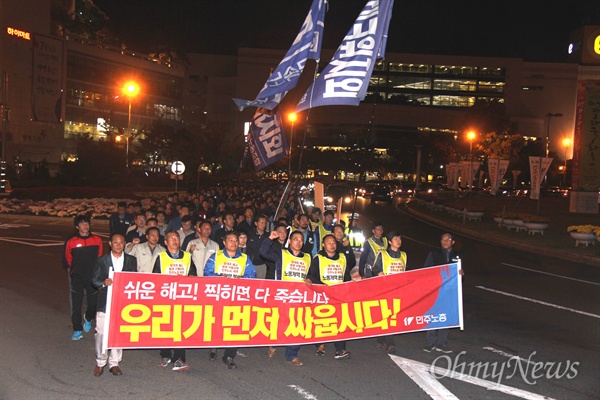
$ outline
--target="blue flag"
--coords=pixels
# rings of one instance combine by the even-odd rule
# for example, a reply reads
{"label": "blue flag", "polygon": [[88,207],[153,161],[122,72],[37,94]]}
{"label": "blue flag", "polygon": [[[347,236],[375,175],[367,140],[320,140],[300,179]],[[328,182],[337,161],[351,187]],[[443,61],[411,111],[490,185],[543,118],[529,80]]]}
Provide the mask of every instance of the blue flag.
{"label": "blue flag", "polygon": [[295,111],[299,112],[310,108],[327,105],[351,105],[356,106],[364,99],[377,58],[383,58],[387,41],[387,36],[393,4],[393,0],[369,0],[366,5],[343,40],[332,59],[301,99]]}
{"label": "blue flag", "polygon": [[278,161],[287,155],[287,145],[284,134],[282,121],[279,112],[269,113],[262,113],[267,110],[257,109],[250,127],[250,132],[248,146],[256,171],[258,171]]}
{"label": "blue flag", "polygon": [[324,26],[325,6],[325,0],[313,0],[311,8],[305,20],[299,33],[285,56],[269,78],[254,101],[233,98],[240,111],[247,107],[253,106],[272,110],[278,105],[289,90],[293,89],[296,85],[308,59],[319,60]]}

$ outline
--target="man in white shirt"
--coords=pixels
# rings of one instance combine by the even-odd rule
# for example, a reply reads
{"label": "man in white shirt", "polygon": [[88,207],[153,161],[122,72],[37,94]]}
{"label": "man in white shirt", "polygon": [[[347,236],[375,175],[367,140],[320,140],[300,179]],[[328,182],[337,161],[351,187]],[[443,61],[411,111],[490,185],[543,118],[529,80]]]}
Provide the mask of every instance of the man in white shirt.
{"label": "man in white shirt", "polygon": [[179,235],[180,239],[180,243],[184,243],[186,237],[192,235],[194,235],[195,232],[192,226],[192,216],[188,215],[187,215],[181,218],[181,228],[176,231]]}
{"label": "man in white shirt", "polygon": [[117,272],[125,271],[128,272],[137,272],[137,262],[136,258],[124,253],[125,241],[124,235],[120,233],[114,233],[110,235],[108,243],[111,249],[110,253],[103,255],[97,260],[92,277],[91,284],[94,288],[98,289],[96,323],[95,343],[96,361],[96,366],[94,370],[94,376],[98,377],[102,375],[105,367],[108,363],[111,373],[116,376],[123,375],[118,363],[122,360],[122,349],[110,349],[110,356],[107,350],[102,351],[102,343],[105,320],[105,316],[107,299],[107,287],[112,285],[112,279],[108,277],[111,270]]}
{"label": "man in white shirt", "polygon": [[130,255],[134,256],[137,260],[137,272],[152,273],[156,256],[161,252],[166,250],[165,247],[160,244],[159,245],[160,235],[158,227],[153,226],[146,229],[146,237],[147,241],[143,243],[140,243],[140,239],[136,238],[125,247],[125,252]]}
{"label": "man in white shirt", "polygon": [[197,268],[198,276],[203,276],[203,270],[207,260],[211,255],[216,253],[219,249],[219,245],[214,241],[210,239],[212,232],[212,223],[208,220],[200,220],[196,225],[196,234],[197,238],[190,241],[185,250],[192,254],[192,259]]}

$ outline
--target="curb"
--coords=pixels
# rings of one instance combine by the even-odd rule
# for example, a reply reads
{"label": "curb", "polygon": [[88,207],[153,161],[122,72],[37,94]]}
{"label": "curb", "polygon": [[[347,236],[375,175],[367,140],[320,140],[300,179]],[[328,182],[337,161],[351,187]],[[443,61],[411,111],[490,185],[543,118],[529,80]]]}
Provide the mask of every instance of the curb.
{"label": "curb", "polygon": [[[501,245],[506,247],[519,249],[519,250],[538,255],[549,256],[565,261],[572,262],[576,262],[596,267],[600,267],[600,258],[592,256],[575,254],[550,248],[541,249],[537,246],[522,243],[517,241],[509,240],[491,233],[482,236],[480,231],[467,228],[463,225],[442,221],[423,213],[410,208],[407,203],[397,205],[397,210],[412,216],[417,219],[435,226],[444,228],[468,237],[475,240],[489,244]],[[405,209],[400,209],[401,205]]]}

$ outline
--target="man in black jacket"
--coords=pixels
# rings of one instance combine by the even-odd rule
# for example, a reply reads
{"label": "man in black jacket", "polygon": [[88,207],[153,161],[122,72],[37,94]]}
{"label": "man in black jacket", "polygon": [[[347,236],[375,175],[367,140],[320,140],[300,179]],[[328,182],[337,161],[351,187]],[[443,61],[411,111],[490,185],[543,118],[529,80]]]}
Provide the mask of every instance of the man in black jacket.
{"label": "man in black jacket", "polygon": [[96,366],[94,370],[94,376],[101,376],[107,363],[109,364],[109,370],[114,376],[123,375],[118,363],[122,360],[122,349],[110,349],[110,357],[107,350],[103,351],[102,346],[103,339],[107,298],[107,287],[112,285],[112,280],[109,276],[109,271],[122,272],[120,271],[137,272],[137,259],[133,256],[124,253],[125,243],[125,237],[120,233],[112,233],[109,238],[110,253],[104,255],[97,260],[93,274],[91,283],[94,288],[98,289],[95,340]]}
{"label": "man in black jacket", "polygon": [[117,211],[110,216],[109,221],[109,232],[113,233],[117,232],[125,235],[128,229],[133,223],[133,216],[127,212],[127,203],[122,201],[117,204]]}
{"label": "man in black jacket", "polygon": [[[460,257],[460,253],[454,249],[455,240],[452,234],[448,232],[442,234],[441,239],[441,248],[433,249],[428,255],[425,262],[424,267],[429,267],[457,262]],[[436,330],[429,330],[426,334],[426,344],[423,350],[427,352],[434,350],[445,353],[452,353],[452,350],[447,347],[448,334],[449,330],[447,329],[440,329]],[[462,275],[463,273],[462,268],[458,271]]]}
{"label": "man in black jacket", "polygon": [[345,234],[343,225],[337,224],[333,228],[333,234],[336,240],[336,248],[339,253],[344,255],[346,259],[346,269],[349,271],[356,266],[356,257],[352,248],[350,247],[348,238]]}
{"label": "man in black jacket", "polygon": [[[91,219],[85,215],[79,215],[74,218],[74,224],[77,231],[68,237],[64,244],[63,257],[63,265],[67,269],[69,278],[71,307],[71,315],[73,330],[72,340],[76,341],[82,339],[83,331],[88,332],[92,329],[92,322],[96,314],[97,293],[91,284],[91,280],[96,261],[103,254],[102,241],[100,237],[91,233]],[[85,320],[82,322],[82,304],[85,291],[86,305]]]}

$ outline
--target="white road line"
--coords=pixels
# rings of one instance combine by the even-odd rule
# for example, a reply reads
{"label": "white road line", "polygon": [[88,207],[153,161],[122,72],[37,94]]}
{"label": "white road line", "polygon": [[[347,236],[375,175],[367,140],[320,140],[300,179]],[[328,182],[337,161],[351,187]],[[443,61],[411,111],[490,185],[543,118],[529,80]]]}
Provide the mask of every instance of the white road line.
{"label": "white road line", "polygon": [[519,266],[506,263],[500,263],[503,265],[509,266],[515,268],[521,269],[538,273],[543,274],[549,275],[565,279],[572,280],[576,281],[590,284],[600,286],[600,283],[597,283],[579,279],[564,276],[550,273],[533,269],[531,269]]}
{"label": "white road line", "polygon": [[287,386],[293,389],[303,397],[304,399],[309,400],[318,400],[317,397],[308,392],[304,389],[299,386],[295,385],[289,385]]}
{"label": "white road line", "polygon": [[600,319],[600,315],[595,314],[582,311],[554,304],[517,295],[497,290],[488,288],[481,286],[476,286],[477,288],[488,291],[519,299],[528,301],[552,307],[559,309],[568,311]]}
{"label": "white road line", "polygon": [[538,363],[534,362],[533,362],[515,355],[510,354],[500,350],[487,346],[489,347],[483,347],[484,350],[487,350],[492,352],[503,356],[509,358],[514,358],[526,363],[534,365]]}
{"label": "white road line", "polygon": [[[529,400],[554,400],[549,397],[540,395],[523,390],[498,383],[489,381],[468,375],[442,368],[433,366],[412,360],[393,355],[389,355],[392,360],[404,371],[403,365],[411,369],[418,371],[421,376],[429,375],[429,379],[436,382],[443,387],[431,373],[433,372],[437,376],[451,378],[486,388],[488,390],[493,390],[517,397]],[[427,392],[433,399],[457,399],[452,393],[448,392],[448,397],[441,397],[445,394],[436,394],[437,397]]]}
{"label": "white road line", "polygon": [[[24,241],[6,238],[0,237],[0,241],[2,241],[21,244],[36,247],[44,247],[59,246],[63,246],[65,242],[58,242],[44,243],[38,244]],[[34,239],[25,239],[28,240],[36,240]]]}
{"label": "white road line", "polygon": [[[57,241],[45,239],[28,238],[20,237],[1,237],[0,239],[4,239],[17,240],[27,241],[27,243],[32,242],[57,242]],[[63,243],[64,243],[64,241],[60,241]]]}
{"label": "white road line", "polygon": [[429,366],[425,364],[396,356],[390,355],[391,359],[401,368],[403,372],[417,384],[428,395],[433,399],[438,400],[442,400],[447,399],[452,400],[459,399],[447,389],[433,376],[429,372]]}

